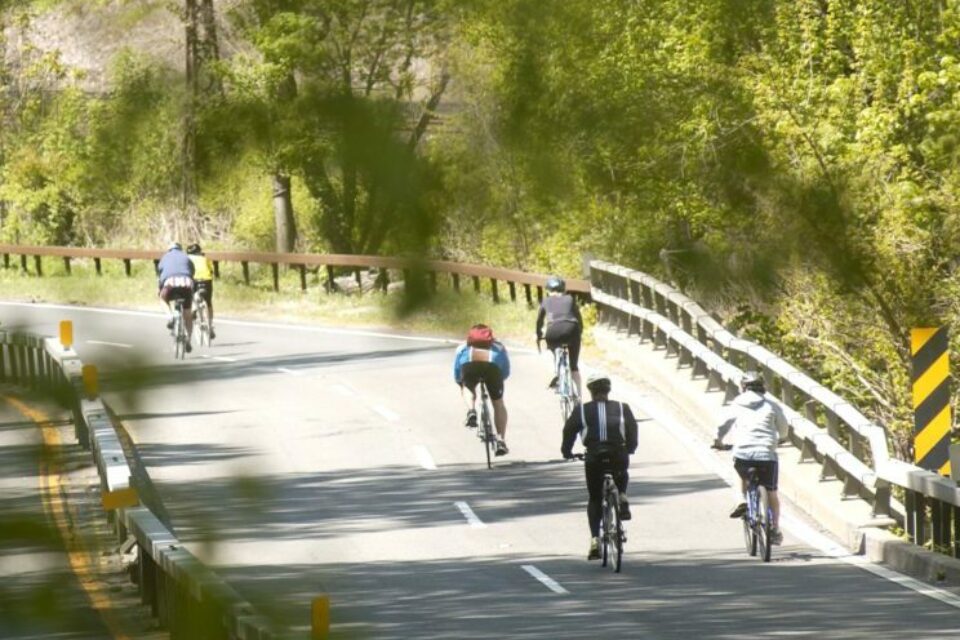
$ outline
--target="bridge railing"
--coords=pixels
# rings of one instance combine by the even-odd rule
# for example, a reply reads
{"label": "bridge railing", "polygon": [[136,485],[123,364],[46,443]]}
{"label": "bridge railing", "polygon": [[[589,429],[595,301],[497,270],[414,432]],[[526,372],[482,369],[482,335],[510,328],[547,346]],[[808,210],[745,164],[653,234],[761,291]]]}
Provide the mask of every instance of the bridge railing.
{"label": "bridge railing", "polygon": [[84,365],[74,350],[63,346],[57,339],[18,332],[0,331],[0,382],[7,382],[52,396],[72,412],[76,438],[83,448],[90,450],[100,478],[103,505],[121,543],[126,543],[130,535],[137,546],[137,570],[132,577],[138,586],[143,604],[149,605],[153,614],[174,638],[226,638],[232,640],[267,640],[275,637],[266,620],[254,612],[253,607],[234,590],[189,552],[169,529],[147,507],[139,506],[132,473],[113,422],[94,385],[84,378]]}
{"label": "bridge railing", "polygon": [[[210,251],[204,254],[212,261],[215,278],[220,278],[223,264],[239,264],[245,284],[251,283],[250,264],[268,265],[271,270],[274,291],[280,290],[280,265],[298,269],[301,291],[308,290],[308,270],[326,269],[325,288],[331,292],[336,289],[335,274],[337,269],[353,270],[359,285],[362,269],[375,269],[379,271],[375,286],[384,289],[390,284],[390,272],[398,273],[403,280],[409,280],[416,271],[425,272],[430,287],[435,290],[438,286],[438,275],[447,276],[453,289],[458,291],[470,281],[475,292],[481,293],[484,282],[488,283],[490,295],[496,303],[506,296],[515,302],[518,297],[518,288],[522,287],[525,300],[530,305],[542,299],[547,275],[482,265],[461,264],[456,262],[383,256],[357,255]],[[97,274],[102,274],[103,260],[122,261],[127,276],[132,275],[133,261],[146,261],[156,263],[162,255],[160,251],[12,245],[0,244],[5,267],[11,267],[11,256],[20,256],[20,269],[28,271],[31,256],[36,275],[44,275],[44,259],[61,258],[66,271],[70,274],[73,261],[80,259],[93,260]],[[589,281],[580,279],[567,280],[567,290],[582,297],[588,296],[590,291]]]}
{"label": "bridge railing", "polygon": [[[914,542],[923,545],[930,541],[934,549],[960,557],[960,490],[954,481],[891,457],[887,431],[867,418],[854,406],[762,346],[734,336],[695,302],[674,288],[642,272],[596,260],[591,265],[592,298],[600,310],[601,319],[630,334],[636,334],[677,356],[678,367],[689,367],[693,376],[707,378],[708,388],[723,389],[728,400],[736,395],[742,371],[752,369],[762,373],[769,391],[786,410],[791,426],[791,441],[800,448],[803,459],[818,461],[822,466],[821,477],[841,479],[843,496],[857,495],[872,502],[874,514],[894,517],[902,524]],[[892,486],[901,488],[903,503],[893,498]]]}

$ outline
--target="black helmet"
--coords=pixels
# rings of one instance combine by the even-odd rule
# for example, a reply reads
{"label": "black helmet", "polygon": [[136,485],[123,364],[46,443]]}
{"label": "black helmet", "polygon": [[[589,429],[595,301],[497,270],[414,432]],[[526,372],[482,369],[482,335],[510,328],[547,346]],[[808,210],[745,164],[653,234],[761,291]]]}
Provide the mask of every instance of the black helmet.
{"label": "black helmet", "polygon": [[197,243],[193,243],[187,247],[186,253],[195,255],[201,253],[201,246]]}
{"label": "black helmet", "polygon": [[611,380],[605,373],[599,372],[594,372],[587,377],[586,386],[589,391],[594,394],[600,394],[609,393],[611,389]]}
{"label": "black helmet", "polygon": [[550,276],[547,280],[545,286],[548,292],[558,292],[562,293],[565,292],[566,285],[564,280],[557,276]]}
{"label": "black helmet", "polygon": [[761,394],[765,393],[765,384],[761,375],[755,371],[751,370],[744,373],[741,379],[741,388],[745,391],[750,390]]}

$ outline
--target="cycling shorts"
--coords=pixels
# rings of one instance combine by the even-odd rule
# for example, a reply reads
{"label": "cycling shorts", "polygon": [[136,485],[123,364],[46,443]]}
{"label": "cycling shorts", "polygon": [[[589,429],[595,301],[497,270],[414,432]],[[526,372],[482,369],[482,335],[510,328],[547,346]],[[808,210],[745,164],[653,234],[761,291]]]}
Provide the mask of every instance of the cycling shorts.
{"label": "cycling shorts", "polygon": [[569,363],[571,371],[579,371],[578,365],[581,342],[581,328],[578,323],[565,321],[561,321],[549,325],[546,330],[544,337],[547,345],[549,349],[554,350],[563,345],[567,345],[569,354]]}
{"label": "cycling shorts", "polygon": [[491,399],[495,400],[499,400],[503,397],[504,391],[504,382],[502,373],[495,363],[476,361],[465,363],[461,369],[462,380],[461,384],[473,391],[481,380],[484,382]]}
{"label": "cycling shorts", "polygon": [[778,460],[747,460],[735,458],[734,463],[735,469],[742,479],[747,480],[748,477],[747,472],[749,468],[753,467],[757,469],[760,484],[765,487],[768,491],[776,491],[778,487]]}
{"label": "cycling shorts", "polygon": [[187,276],[175,276],[165,280],[161,287],[159,294],[160,298],[168,303],[178,300],[182,301],[183,307],[188,309],[192,307],[193,287],[193,279]]}

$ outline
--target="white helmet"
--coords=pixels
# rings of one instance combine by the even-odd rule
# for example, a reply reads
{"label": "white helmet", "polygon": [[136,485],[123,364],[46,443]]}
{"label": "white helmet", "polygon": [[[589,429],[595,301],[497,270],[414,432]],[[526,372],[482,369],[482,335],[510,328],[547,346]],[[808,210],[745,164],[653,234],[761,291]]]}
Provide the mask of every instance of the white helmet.
{"label": "white helmet", "polygon": [[588,376],[586,382],[586,388],[592,392],[603,391],[609,392],[611,385],[611,381],[608,375],[599,371],[595,371]]}

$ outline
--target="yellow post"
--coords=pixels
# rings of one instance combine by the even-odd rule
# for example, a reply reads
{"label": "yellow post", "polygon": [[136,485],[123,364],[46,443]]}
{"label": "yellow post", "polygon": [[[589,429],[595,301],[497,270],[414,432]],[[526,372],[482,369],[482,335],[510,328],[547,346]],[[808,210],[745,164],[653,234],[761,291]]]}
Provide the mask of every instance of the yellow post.
{"label": "yellow post", "polygon": [[324,595],[313,598],[312,605],[312,613],[311,617],[312,623],[312,640],[325,640],[329,637],[330,619],[330,609],[329,596]]}
{"label": "yellow post", "polygon": [[65,320],[60,322],[59,328],[60,336],[60,342],[65,349],[71,348],[73,343],[73,328],[72,321]]}
{"label": "yellow post", "polygon": [[87,364],[82,367],[82,377],[84,389],[88,398],[93,399],[99,395],[97,370],[96,366]]}

